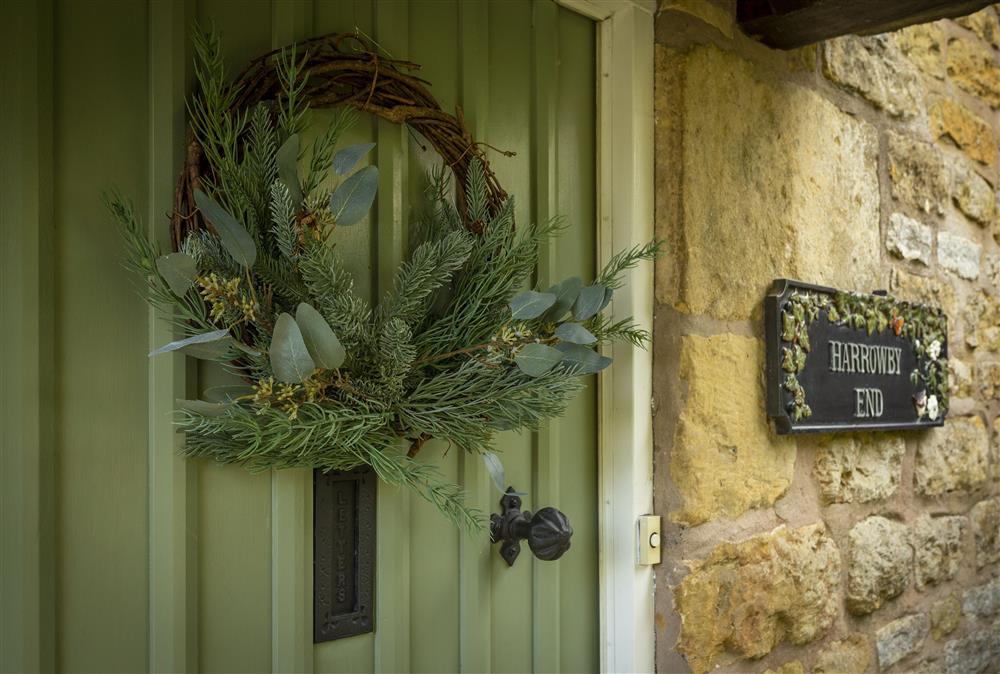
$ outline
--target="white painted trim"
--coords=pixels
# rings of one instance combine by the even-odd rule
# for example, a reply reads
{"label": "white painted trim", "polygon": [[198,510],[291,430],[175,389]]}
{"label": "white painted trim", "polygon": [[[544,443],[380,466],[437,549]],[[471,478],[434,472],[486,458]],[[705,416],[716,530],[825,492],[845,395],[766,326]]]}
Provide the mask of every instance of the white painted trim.
{"label": "white painted trim", "polygon": [[[653,568],[637,565],[636,541],[638,516],[652,512],[652,353],[626,345],[613,347],[614,365],[599,378],[599,553],[601,668],[603,672],[654,672],[654,647]],[[598,262],[602,267],[615,252],[653,239],[653,29],[656,0],[555,0],[560,4],[598,21]],[[615,293],[612,308],[614,319],[631,315],[638,324],[651,332],[653,315],[653,265],[642,264],[630,274],[625,287]]]}

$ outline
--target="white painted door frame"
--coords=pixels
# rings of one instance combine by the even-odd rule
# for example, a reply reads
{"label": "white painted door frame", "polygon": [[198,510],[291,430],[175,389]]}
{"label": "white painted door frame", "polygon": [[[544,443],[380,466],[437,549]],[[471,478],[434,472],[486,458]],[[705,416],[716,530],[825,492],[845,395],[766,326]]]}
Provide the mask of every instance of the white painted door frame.
{"label": "white painted door frame", "polygon": [[[620,344],[613,346],[615,365],[599,375],[599,553],[601,668],[603,672],[654,672],[654,647],[653,568],[637,565],[637,525],[639,516],[652,513],[652,352]],[[654,236],[653,209],[653,53],[655,0],[556,0],[561,5],[596,20],[598,45],[598,263],[602,267],[616,251],[649,242]],[[644,263],[630,273],[625,287],[615,293],[611,309],[615,319],[631,315],[640,326],[651,331],[653,315],[653,265]]]}

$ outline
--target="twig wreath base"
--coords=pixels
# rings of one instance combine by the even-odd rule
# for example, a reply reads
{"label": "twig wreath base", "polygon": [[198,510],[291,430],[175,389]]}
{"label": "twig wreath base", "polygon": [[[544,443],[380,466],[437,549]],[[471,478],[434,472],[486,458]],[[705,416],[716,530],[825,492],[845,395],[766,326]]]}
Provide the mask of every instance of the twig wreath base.
{"label": "twig wreath base", "polygon": [[[501,492],[507,486],[491,441],[498,431],[536,429],[544,420],[560,416],[587,376],[612,364],[600,349],[618,340],[644,347],[649,335],[629,318],[613,322],[605,313],[627,270],[658,253],[654,242],[615,254],[591,284],[572,276],[546,289],[518,291],[532,280],[541,246],[561,231],[558,221],[514,227],[514,201],[504,192],[461,117],[443,112],[422,81],[411,74],[417,65],[384,56],[374,43],[358,35],[329,35],[259,57],[232,84],[225,80],[220,38],[212,33],[196,35],[198,92],[188,103],[192,132],[171,218],[174,253],[163,254],[147,234],[130,202],[115,194],[106,199],[124,234],[127,266],[146,280],[149,300],[183,337],[152,352],[151,356],[175,351],[220,364],[244,383],[207,390],[202,400],[179,401],[178,426],[186,433],[185,453],[260,470],[293,467],[344,470],[369,464],[383,481],[412,489],[461,526],[482,529],[482,515],[465,505],[462,489],[443,480],[433,464],[412,458],[433,438],[480,456]],[[335,148],[352,120],[351,108],[408,126],[431,144],[454,175],[454,203],[443,171],[431,176],[432,189],[410,257],[398,269],[392,286],[374,305],[359,295],[337,249],[337,230],[363,221],[374,201],[378,184],[378,166],[359,166],[374,143]],[[338,107],[328,128],[309,144],[301,142],[307,109]]]}

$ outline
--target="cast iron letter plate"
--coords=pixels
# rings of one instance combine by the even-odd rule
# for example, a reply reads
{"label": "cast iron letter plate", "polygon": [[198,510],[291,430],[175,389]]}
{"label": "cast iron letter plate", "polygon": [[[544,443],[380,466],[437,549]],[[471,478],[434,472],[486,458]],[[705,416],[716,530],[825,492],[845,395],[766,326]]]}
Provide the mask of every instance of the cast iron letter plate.
{"label": "cast iron letter plate", "polygon": [[781,279],[775,281],[765,301],[767,365],[767,409],[779,434],[863,430],[911,429],[942,425],[948,408],[947,319],[939,308],[895,300],[883,292],[867,295]]}
{"label": "cast iron letter plate", "polygon": [[330,472],[314,471],[314,644],[373,631],[373,617],[375,546],[375,493],[376,477],[369,467],[345,472]]}

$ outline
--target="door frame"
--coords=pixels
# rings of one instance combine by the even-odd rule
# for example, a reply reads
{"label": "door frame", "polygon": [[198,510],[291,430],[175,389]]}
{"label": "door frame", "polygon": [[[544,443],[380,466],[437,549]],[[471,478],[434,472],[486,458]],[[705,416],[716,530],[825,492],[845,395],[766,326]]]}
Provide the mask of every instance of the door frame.
{"label": "door frame", "polygon": [[[638,517],[652,512],[652,351],[619,344],[613,347],[615,366],[600,373],[598,422],[599,444],[599,594],[601,671],[606,672],[654,672],[654,568],[637,564]],[[654,120],[653,116],[655,0],[555,0],[558,4],[592,19],[597,23],[597,88],[598,266],[604,266],[615,252],[648,242],[654,238],[653,179]],[[613,319],[632,316],[637,324],[651,332],[653,319],[653,265],[643,264],[630,272],[626,286],[615,293],[612,305]]]}

